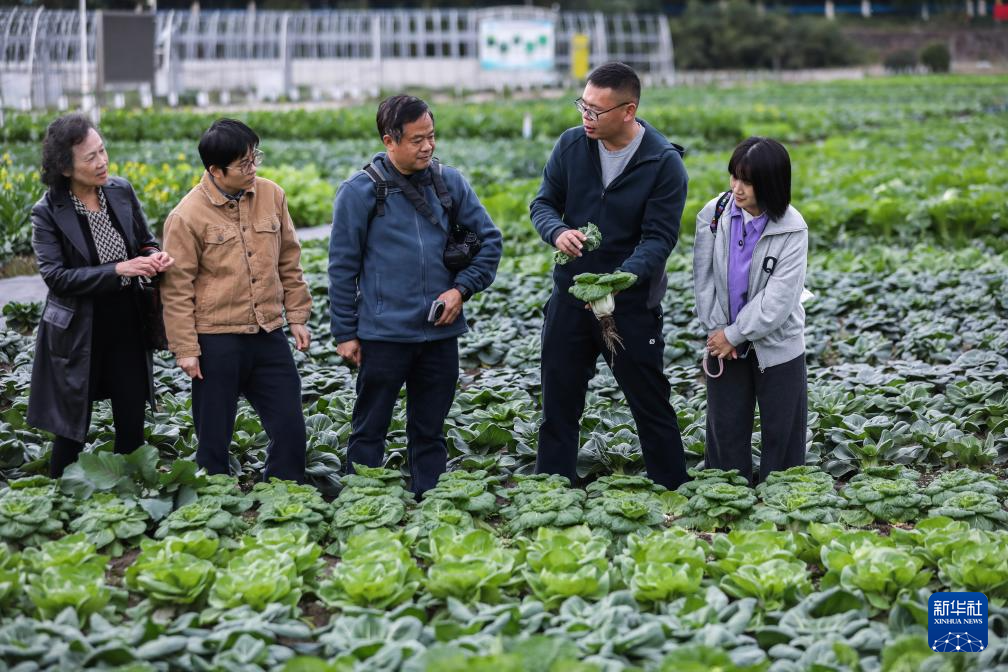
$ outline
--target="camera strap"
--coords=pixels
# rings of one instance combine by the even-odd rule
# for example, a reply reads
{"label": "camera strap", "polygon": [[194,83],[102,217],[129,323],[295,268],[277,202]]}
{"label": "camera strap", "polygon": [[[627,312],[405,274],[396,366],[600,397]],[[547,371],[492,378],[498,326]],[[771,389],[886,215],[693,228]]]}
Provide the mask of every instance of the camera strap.
{"label": "camera strap", "polygon": [[458,216],[459,204],[453,201],[447,188],[443,178],[442,165],[435,157],[430,165],[430,176],[436,193],[445,211],[449,213],[449,224],[452,235],[458,236],[461,233],[465,233],[469,231],[460,226],[458,222]]}
{"label": "camera strap", "polygon": [[411,181],[396,171],[392,171],[391,178],[393,184],[398,187],[416,210],[436,227],[440,227],[440,220],[435,214],[430,204],[428,203],[420,189]]}
{"label": "camera strap", "polygon": [[[378,161],[372,161],[362,169],[375,184],[376,192],[376,204],[368,219],[368,224],[375,216],[385,216],[385,202],[388,196],[390,183],[399,188],[416,210],[435,226],[440,227],[440,221],[421,191],[409,180],[395,170],[386,172]],[[442,173],[442,165],[437,158],[433,158],[429,170],[429,177],[443,210],[449,215],[449,226],[453,233],[462,228],[457,224],[458,206],[454,202],[445,184]]]}

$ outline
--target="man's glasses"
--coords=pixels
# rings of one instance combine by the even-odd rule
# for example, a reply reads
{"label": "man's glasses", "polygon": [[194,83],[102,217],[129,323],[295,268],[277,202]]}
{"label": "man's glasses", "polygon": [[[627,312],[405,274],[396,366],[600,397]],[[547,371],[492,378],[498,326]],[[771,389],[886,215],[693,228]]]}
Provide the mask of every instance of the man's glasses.
{"label": "man's glasses", "polygon": [[586,117],[591,121],[598,121],[600,116],[621,107],[622,107],[627,105],[634,101],[629,101],[621,103],[613,107],[603,111],[596,111],[586,106],[582,98],[578,98],[573,102],[581,115]]}
{"label": "man's glasses", "polygon": [[245,159],[240,162],[237,167],[243,174],[251,174],[253,167],[257,167],[262,164],[264,157],[264,153],[258,149],[253,150],[252,159]]}

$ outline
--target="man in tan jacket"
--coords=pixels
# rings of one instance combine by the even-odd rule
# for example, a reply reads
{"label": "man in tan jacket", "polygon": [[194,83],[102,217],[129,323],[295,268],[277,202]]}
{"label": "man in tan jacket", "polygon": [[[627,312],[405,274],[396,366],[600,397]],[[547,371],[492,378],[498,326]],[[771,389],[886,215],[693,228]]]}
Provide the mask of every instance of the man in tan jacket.
{"label": "man in tan jacket", "polygon": [[300,263],[300,249],[283,190],[273,182],[255,175],[262,158],[258,136],[245,123],[221,118],[204,133],[198,147],[206,171],[201,180],[170,213],[164,225],[164,250],[177,260],[161,281],[165,325],[170,347],[180,367],[192,378],[192,412],[198,440],[197,463],[211,474],[229,473],[229,454],[239,395],[243,395],[256,410],[270,439],[263,477],[304,481],[306,440],[300,380],[283,327],[285,317],[298,349],[307,350],[311,340],[306,326],[312,302]]}

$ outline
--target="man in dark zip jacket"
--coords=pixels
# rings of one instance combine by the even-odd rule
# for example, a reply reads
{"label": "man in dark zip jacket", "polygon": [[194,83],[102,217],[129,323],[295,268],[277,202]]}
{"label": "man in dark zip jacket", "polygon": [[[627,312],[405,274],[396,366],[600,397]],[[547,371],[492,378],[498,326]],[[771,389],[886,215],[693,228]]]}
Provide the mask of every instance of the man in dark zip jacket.
{"label": "man in dark zip jacket", "polygon": [[[563,132],[545,167],[541,188],[530,206],[532,222],[545,242],[572,258],[567,264],[555,266],[553,293],[545,308],[541,363],[544,417],[540,430],[536,471],[575,478],[580,424],[588,383],[595,373],[598,354],[603,354],[622,390],[635,419],[649,478],[671,489],[688,480],[677,419],[669,400],[671,386],[664,374],[661,300],[667,288],[666,261],[677,241],[687,190],[687,175],[682,159],[683,150],[636,116],[640,95],[640,80],[631,68],[621,63],[607,63],[590,73],[583,95],[575,103],[582,116],[582,125]],[[615,296],[614,320],[625,347],[612,356],[603,346],[599,324],[593,313],[568,292],[574,276],[583,273],[609,273],[619,270],[636,274],[638,283]],[[576,229],[595,222],[602,234],[602,246],[591,252],[582,250],[585,236]]]}
{"label": "man in dark zip jacket", "polygon": [[[502,252],[502,236],[464,177],[457,170],[438,164],[434,158],[435,131],[433,114],[422,99],[400,94],[387,99],[379,106],[376,123],[387,152],[377,154],[366,169],[342,183],[335,198],[328,267],[331,329],[340,356],[359,368],[356,383],[357,394],[347,452],[349,471],[354,463],[372,467],[383,465],[386,435],[401,388],[406,385],[407,455],[414,493],[419,497],[434,485],[446,468],[447,450],[442,427],[452,404],[459,374],[458,337],[468,330],[462,303],[492,284]],[[447,267],[443,256],[453,221],[479,237],[482,246],[466,267],[454,272]]]}

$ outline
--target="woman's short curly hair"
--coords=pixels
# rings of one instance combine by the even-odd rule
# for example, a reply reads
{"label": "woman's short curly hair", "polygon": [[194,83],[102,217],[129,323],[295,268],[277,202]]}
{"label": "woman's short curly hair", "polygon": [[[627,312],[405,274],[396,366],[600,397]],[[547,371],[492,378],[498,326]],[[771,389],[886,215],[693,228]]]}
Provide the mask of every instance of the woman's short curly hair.
{"label": "woman's short curly hair", "polygon": [[41,181],[50,189],[69,185],[69,180],[64,173],[73,171],[73,147],[83,141],[91,130],[96,128],[92,121],[85,115],[80,113],[72,113],[58,118],[48,125],[42,146]]}

